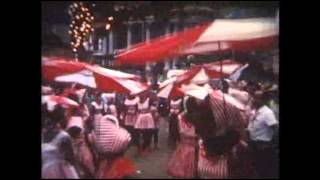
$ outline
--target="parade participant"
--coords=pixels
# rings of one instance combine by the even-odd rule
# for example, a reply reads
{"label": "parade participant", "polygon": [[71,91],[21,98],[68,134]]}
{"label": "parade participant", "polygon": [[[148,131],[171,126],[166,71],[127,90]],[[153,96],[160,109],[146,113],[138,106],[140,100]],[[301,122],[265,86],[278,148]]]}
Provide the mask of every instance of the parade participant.
{"label": "parade participant", "polygon": [[244,141],[240,141],[239,133],[233,130],[228,130],[225,135],[208,138],[203,141],[200,141],[199,159],[198,166],[198,172],[199,176],[203,179],[217,179],[240,178],[248,178],[252,177],[252,167],[249,160],[248,156],[247,145]]}
{"label": "parade participant", "polygon": [[94,100],[91,104],[91,113],[89,114],[93,115],[93,119],[94,121],[93,123],[103,116],[103,104],[102,100],[100,96],[100,93],[96,92],[95,101]]}
{"label": "parade participant", "polygon": [[94,132],[92,135],[92,141],[95,145],[97,151],[99,155],[99,161],[98,170],[95,178],[101,179],[120,178],[133,174],[136,170],[133,162],[129,159],[123,157],[125,151],[126,151],[131,140],[130,134],[124,129],[119,126],[118,119],[112,115],[106,115],[99,119],[99,123],[95,124]]}
{"label": "parade participant", "polygon": [[106,114],[110,114],[116,117],[118,117],[118,113],[115,105],[115,94],[113,93],[108,94],[110,93],[106,94],[106,97],[107,103],[104,104],[104,111]]}
{"label": "parade participant", "polygon": [[43,179],[64,179],[62,178],[71,179],[78,179],[79,177],[74,167],[75,162],[72,145],[71,143],[71,139],[67,132],[62,129],[60,123],[65,120],[64,113],[64,108],[59,105],[57,105],[53,111],[49,113],[49,118],[45,125],[44,123],[45,129],[43,136],[42,153],[42,175],[41,175]]}
{"label": "parade participant", "polygon": [[253,108],[255,109],[255,113],[251,119],[249,123],[248,130],[250,139],[249,144],[250,150],[252,151],[254,163],[259,177],[264,178],[273,178],[277,176],[277,164],[275,161],[276,159],[274,150],[272,147],[272,141],[277,138],[277,130],[278,122],[273,111],[269,107],[265,105],[265,96],[260,94],[255,96],[253,103]]}
{"label": "parade participant", "polygon": [[138,104],[137,106],[138,101],[138,97],[136,97],[132,95],[128,95],[124,102],[124,109],[125,107],[124,114],[124,125],[128,132],[130,133],[133,140],[132,143],[137,146],[138,149],[139,147],[139,132],[134,128],[134,124],[135,125],[138,113]]}
{"label": "parade participant", "polygon": [[150,107],[151,102],[149,97],[147,93],[149,92],[145,92],[140,95],[138,103],[138,111],[139,113],[135,124],[134,127],[137,130],[142,134],[142,138],[143,140],[140,151],[140,154],[145,154],[149,149],[151,142],[152,131],[155,127],[154,120],[151,112]]}
{"label": "parade participant", "polygon": [[196,157],[197,153],[196,149],[198,142],[198,137],[195,131],[195,127],[191,123],[188,115],[192,114],[195,106],[195,102],[194,98],[189,97],[186,101],[186,112],[179,114],[178,119],[178,124],[180,136],[180,140],[174,153],[169,161],[168,166],[168,175],[178,178],[193,178],[197,177],[197,173],[196,169],[197,161]]}
{"label": "parade participant", "polygon": [[86,140],[85,136],[86,136],[84,128],[84,120],[82,117],[82,110],[80,109],[74,109],[70,118],[68,121],[67,127],[67,131],[72,138],[72,143],[74,151],[76,163],[76,169],[78,170],[80,178],[92,178],[94,177],[95,169],[94,165],[93,156]]}
{"label": "parade participant", "polygon": [[158,146],[158,137],[160,125],[160,116],[158,111],[157,110],[157,101],[153,101],[150,108],[153,116],[155,127],[153,130],[152,135],[153,142],[154,146],[154,149],[159,149]]}
{"label": "parade participant", "polygon": [[178,122],[178,116],[182,110],[182,99],[180,98],[173,98],[170,102],[170,107],[169,124],[169,139],[168,144],[174,147],[175,147],[177,142],[179,139]]}
{"label": "parade participant", "polygon": [[[248,160],[244,141],[241,140],[241,129],[246,128],[237,123],[241,118],[237,109],[227,105],[226,110],[227,117],[217,113],[215,114],[212,108],[217,108],[218,104],[212,105],[212,101],[216,101],[211,96],[207,96],[204,100],[194,100],[188,103],[192,104],[192,105],[186,116],[191,124],[195,127],[196,134],[201,138],[203,143],[200,143],[200,147],[196,145],[196,149],[199,148],[197,158],[195,158],[197,169],[195,174],[202,178],[216,179],[236,177],[246,177],[250,174],[247,170],[242,168],[243,167],[249,169],[250,166],[246,164]],[[219,110],[224,107],[218,107]]]}

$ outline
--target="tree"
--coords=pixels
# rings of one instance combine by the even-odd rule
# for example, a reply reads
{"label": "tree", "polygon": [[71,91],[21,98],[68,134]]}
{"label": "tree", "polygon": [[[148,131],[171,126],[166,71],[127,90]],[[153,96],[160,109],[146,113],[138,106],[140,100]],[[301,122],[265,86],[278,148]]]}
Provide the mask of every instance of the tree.
{"label": "tree", "polygon": [[69,14],[71,17],[71,21],[69,33],[71,36],[71,42],[70,42],[72,49],[73,52],[77,55],[84,42],[86,41],[89,34],[94,31],[93,25],[94,17],[93,17],[91,12],[90,12],[88,3],[78,2],[74,2],[76,3],[71,4],[69,8]]}

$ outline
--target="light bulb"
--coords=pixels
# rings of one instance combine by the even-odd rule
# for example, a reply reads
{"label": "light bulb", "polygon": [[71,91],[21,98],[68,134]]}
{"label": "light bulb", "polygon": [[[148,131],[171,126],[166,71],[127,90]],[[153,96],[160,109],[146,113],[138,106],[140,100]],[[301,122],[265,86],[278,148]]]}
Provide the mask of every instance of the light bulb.
{"label": "light bulb", "polygon": [[109,22],[110,21],[114,20],[114,18],[115,17],[111,16],[109,17],[108,18]]}
{"label": "light bulb", "polygon": [[111,26],[108,22],[106,25],[106,30],[108,30],[112,27]]}

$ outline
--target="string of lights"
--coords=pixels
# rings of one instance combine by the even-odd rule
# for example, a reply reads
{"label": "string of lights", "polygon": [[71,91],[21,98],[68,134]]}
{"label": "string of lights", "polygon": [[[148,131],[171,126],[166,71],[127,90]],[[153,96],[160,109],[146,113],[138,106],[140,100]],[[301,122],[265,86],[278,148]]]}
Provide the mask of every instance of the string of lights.
{"label": "string of lights", "polygon": [[88,35],[94,31],[93,25],[94,17],[90,11],[89,6],[87,3],[81,2],[75,2],[70,5],[69,10],[69,14],[71,17],[71,23],[69,29],[69,33],[71,37],[71,41],[70,44],[73,52],[76,54],[78,53],[80,47],[87,41],[88,37]]}

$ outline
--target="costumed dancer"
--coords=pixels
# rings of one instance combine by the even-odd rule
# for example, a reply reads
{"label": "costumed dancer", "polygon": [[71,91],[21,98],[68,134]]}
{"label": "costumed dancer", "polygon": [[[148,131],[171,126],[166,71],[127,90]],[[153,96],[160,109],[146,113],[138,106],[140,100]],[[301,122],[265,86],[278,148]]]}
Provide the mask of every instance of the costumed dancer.
{"label": "costumed dancer", "polygon": [[123,157],[124,154],[127,149],[131,139],[129,132],[119,126],[119,123],[117,118],[111,115],[106,115],[99,119],[99,123],[95,124],[94,131],[92,135],[92,141],[95,145],[97,151],[99,155],[99,167],[95,178],[102,179],[117,179],[132,175],[137,171],[133,162],[133,161],[127,158]]}
{"label": "costumed dancer", "polygon": [[131,135],[132,139],[132,143],[138,147],[139,149],[139,132],[134,128],[134,124],[135,125],[138,113],[138,104],[137,106],[138,101],[138,97],[136,97],[132,95],[127,95],[129,96],[125,99],[124,104],[125,109],[124,110],[124,126]]}
{"label": "costumed dancer", "polygon": [[182,99],[177,98],[173,98],[170,102],[170,106],[169,123],[169,140],[168,142],[170,146],[176,147],[176,145],[179,139],[178,122],[178,116],[182,110]]}
{"label": "costumed dancer", "polygon": [[155,127],[153,130],[152,137],[153,139],[154,149],[159,149],[158,144],[158,137],[160,125],[160,115],[157,109],[158,106],[156,100],[154,100],[150,108],[153,116]]}
{"label": "costumed dancer", "polygon": [[196,147],[198,143],[198,137],[195,131],[195,128],[188,117],[188,111],[192,111],[192,104],[189,98],[186,101],[186,108],[187,112],[180,113],[178,117],[178,124],[180,136],[180,140],[174,153],[169,161],[168,166],[168,175],[178,178],[193,178],[197,177],[196,165],[197,165],[196,155],[197,155]]}
{"label": "costumed dancer", "polygon": [[146,153],[151,143],[152,132],[155,127],[155,125],[153,117],[151,112],[150,105],[151,104],[150,99],[146,93],[140,95],[140,99],[138,103],[138,110],[139,112],[134,128],[139,131],[142,135],[143,142],[142,143],[141,148],[138,152],[143,154]]}

